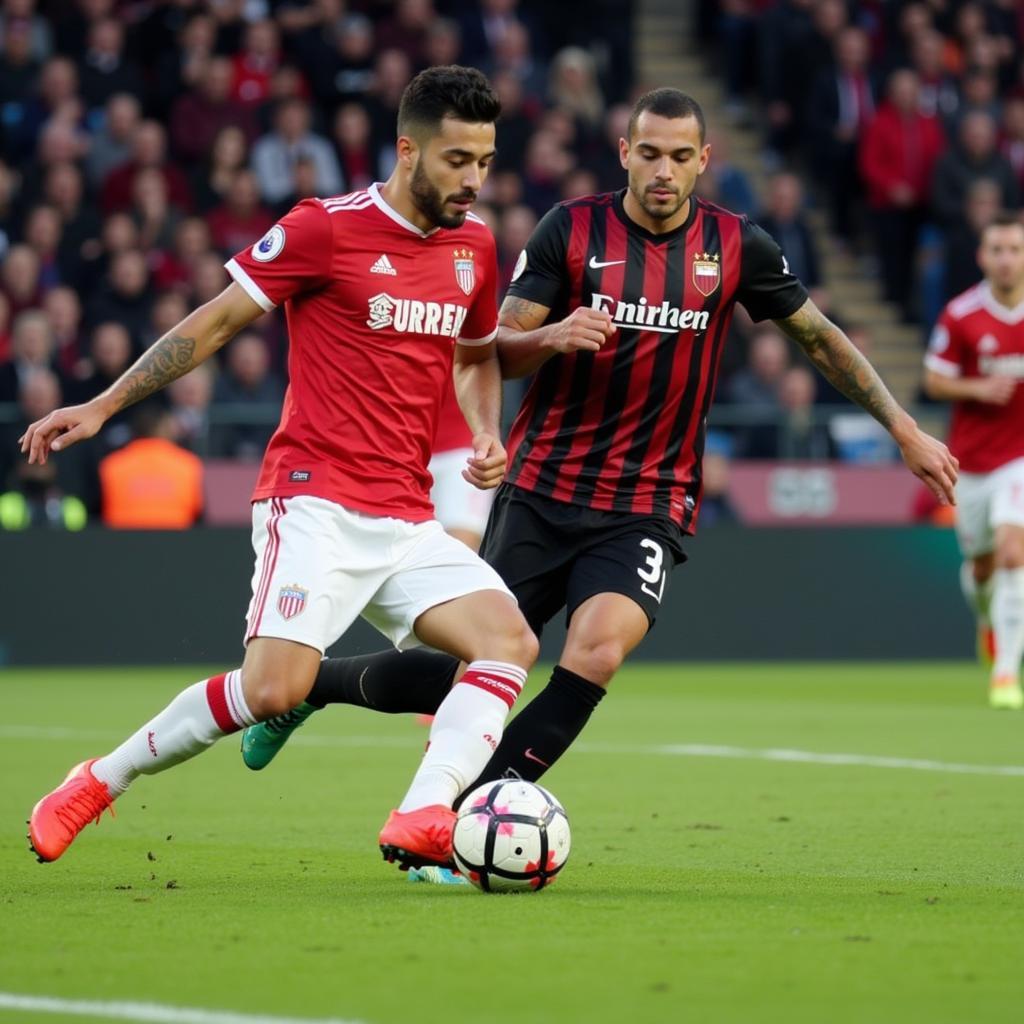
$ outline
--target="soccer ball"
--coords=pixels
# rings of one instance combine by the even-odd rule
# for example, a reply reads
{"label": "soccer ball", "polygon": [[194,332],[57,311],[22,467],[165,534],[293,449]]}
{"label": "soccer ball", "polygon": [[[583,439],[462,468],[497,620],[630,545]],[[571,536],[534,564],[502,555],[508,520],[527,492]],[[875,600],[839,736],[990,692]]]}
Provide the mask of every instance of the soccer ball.
{"label": "soccer ball", "polygon": [[486,892],[539,890],[552,882],[567,860],[571,843],[569,821],[563,808],[552,794],[536,784],[514,779],[504,779],[482,785],[470,793],[462,804],[453,834],[454,857],[458,868],[476,886]]}

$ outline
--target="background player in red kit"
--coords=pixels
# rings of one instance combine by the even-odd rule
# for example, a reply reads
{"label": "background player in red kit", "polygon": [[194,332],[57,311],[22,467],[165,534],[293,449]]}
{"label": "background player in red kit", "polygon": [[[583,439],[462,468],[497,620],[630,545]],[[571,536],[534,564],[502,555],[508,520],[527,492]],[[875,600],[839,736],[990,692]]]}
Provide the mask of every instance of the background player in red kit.
{"label": "background player in red kit", "polygon": [[[701,457],[718,364],[734,304],[741,301],[755,320],[771,318],[801,345],[812,362],[835,386],[874,415],[894,436],[908,465],[944,503],[952,501],[957,468],[944,445],[920,431],[847,337],[815,308],[771,237],[742,218],[692,195],[709,157],[703,114],[697,102],[675,89],[658,89],[638,99],[620,153],[629,188],[559,204],[543,218],[520,258],[500,313],[499,348],[505,376],[535,375],[511,432],[509,474],[499,490],[481,550],[510,586],[535,632],[565,607],[569,636],[548,685],[511,721],[480,782],[510,771],[535,781],[562,755],[585,724],[623,660],[648,632],[663,599],[672,567],[683,559],[683,536],[694,531],[701,497]],[[329,702],[352,703],[384,711],[431,711],[458,673],[454,661],[429,652],[388,653],[324,662],[308,701],[295,718]],[[255,736],[245,763],[262,768],[288,733],[263,726],[246,731]],[[414,667],[420,687],[406,683]]]}
{"label": "background player in red kit", "polygon": [[954,402],[949,443],[963,470],[957,486],[957,536],[965,561],[960,575],[965,595],[978,619],[979,655],[991,665],[990,702],[996,708],[1020,709],[1024,704],[1019,675],[1024,643],[1024,392],[1019,385],[1024,373],[1024,226],[1012,215],[1002,215],[982,231],[978,259],[985,280],[953,299],[944,309],[933,332],[926,357],[925,387],[930,397]]}
{"label": "background player in red kit", "polygon": [[469,211],[493,157],[498,102],[482,74],[470,68],[445,67],[426,70],[409,84],[399,110],[396,170],[386,184],[339,198],[303,201],[251,247],[226,264],[234,283],[159,341],[107,391],[83,406],[59,410],[31,426],[22,440],[31,462],[95,433],[109,416],[192,369],[263,312],[285,302],[290,335],[290,382],[279,427],[269,443],[253,498],[254,576],[242,668],[194,684],[112,753],[74,767],[63,785],[36,804],[29,829],[39,858],[51,861],[139,775],[159,772],[202,751],[220,737],[296,706],[309,691],[325,649],[361,614],[400,648],[427,643],[469,663],[468,670],[437,712],[428,751],[400,808],[391,814],[379,840],[386,857],[414,864],[448,861],[454,798],[485,766],[536,654],[536,641],[499,575],[464,545],[448,536],[432,516],[427,465],[455,353],[455,379],[475,453],[465,473],[478,487],[494,487],[504,471],[505,454],[498,439],[501,378],[494,344],[496,251],[491,233]]}

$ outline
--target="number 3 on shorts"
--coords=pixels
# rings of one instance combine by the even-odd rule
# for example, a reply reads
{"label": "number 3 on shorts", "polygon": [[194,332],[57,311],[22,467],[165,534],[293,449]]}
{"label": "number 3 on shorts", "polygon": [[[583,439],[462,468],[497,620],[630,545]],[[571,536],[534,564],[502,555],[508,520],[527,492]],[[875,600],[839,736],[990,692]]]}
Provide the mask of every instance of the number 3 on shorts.
{"label": "number 3 on shorts", "polygon": [[664,552],[661,545],[649,538],[645,538],[640,543],[640,547],[648,552],[643,566],[637,568],[637,573],[642,581],[641,590],[652,597],[660,604],[664,591],[666,579],[666,574],[664,566]]}

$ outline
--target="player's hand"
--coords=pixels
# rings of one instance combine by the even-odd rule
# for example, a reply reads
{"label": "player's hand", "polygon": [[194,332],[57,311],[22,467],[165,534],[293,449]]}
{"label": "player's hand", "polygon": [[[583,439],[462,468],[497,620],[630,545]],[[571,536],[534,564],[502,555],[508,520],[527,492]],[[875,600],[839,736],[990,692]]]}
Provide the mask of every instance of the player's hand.
{"label": "player's hand", "polygon": [[499,485],[504,477],[507,460],[506,451],[496,436],[486,432],[481,432],[473,436],[473,445],[474,455],[467,460],[467,466],[462,472],[463,478],[481,490],[493,489]]}
{"label": "player's hand", "polygon": [[107,415],[94,399],[86,404],[58,409],[43,418],[31,424],[19,440],[22,453],[28,455],[28,463],[45,464],[50,450],[59,451],[96,434],[106,421]]}
{"label": "player's hand", "polygon": [[1011,399],[1016,389],[1018,382],[1014,377],[996,375],[980,378],[975,382],[977,389],[975,399],[980,402],[1002,406],[1006,405]]}
{"label": "player's hand", "polygon": [[949,451],[946,445],[914,426],[906,437],[897,439],[904,462],[913,473],[923,481],[941,505],[955,505],[955,486],[957,481],[959,465],[958,461]]}
{"label": "player's hand", "polygon": [[575,351],[598,351],[615,331],[609,312],[579,306],[567,317],[554,325],[547,337],[547,344],[556,351],[563,354]]}

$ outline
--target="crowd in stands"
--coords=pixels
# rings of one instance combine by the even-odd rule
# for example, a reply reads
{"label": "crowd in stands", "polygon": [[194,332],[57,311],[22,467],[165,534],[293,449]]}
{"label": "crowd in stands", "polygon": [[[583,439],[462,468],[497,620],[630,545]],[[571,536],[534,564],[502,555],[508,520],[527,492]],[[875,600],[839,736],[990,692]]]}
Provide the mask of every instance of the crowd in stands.
{"label": "crowd in stands", "polygon": [[[497,160],[478,208],[497,237],[503,289],[537,220],[558,200],[624,185],[617,149],[634,96],[645,86],[674,84],[702,97],[699,83],[650,82],[633,62],[629,0],[189,0],[0,0],[0,494],[13,488],[32,500],[14,516],[67,524],[102,512],[102,462],[131,441],[157,439],[202,456],[257,459],[272,429],[286,382],[287,339],[280,313],[266,315],[220,354],[138,409],[117,415],[93,442],[30,470],[12,443],[27,423],[60,404],[88,399],[117,377],[143,349],[227,284],[224,260],[256,239],[299,198],[354,190],[388,177],[398,101],[411,75],[427,65],[457,61],[478,66],[490,76],[503,104]],[[827,210],[834,233],[882,282],[907,319],[928,326],[944,301],[979,279],[973,256],[979,230],[998,210],[1017,207],[1024,184],[1024,7],[1015,0],[698,0],[695,30],[724,80],[730,118],[761,131],[766,174],[757,186],[731,161],[725,141],[710,124],[713,161],[699,188],[705,197],[756,218],[782,245],[791,266],[826,312],[832,312],[806,210],[812,202]],[[738,308],[715,411],[728,430],[712,444],[715,457],[890,459],[888,438],[856,415],[823,423],[819,410],[845,401],[811,372],[771,325],[753,325]],[[838,317],[858,345],[869,350],[869,334]],[[83,507],[69,514],[56,498],[72,494]]]}

